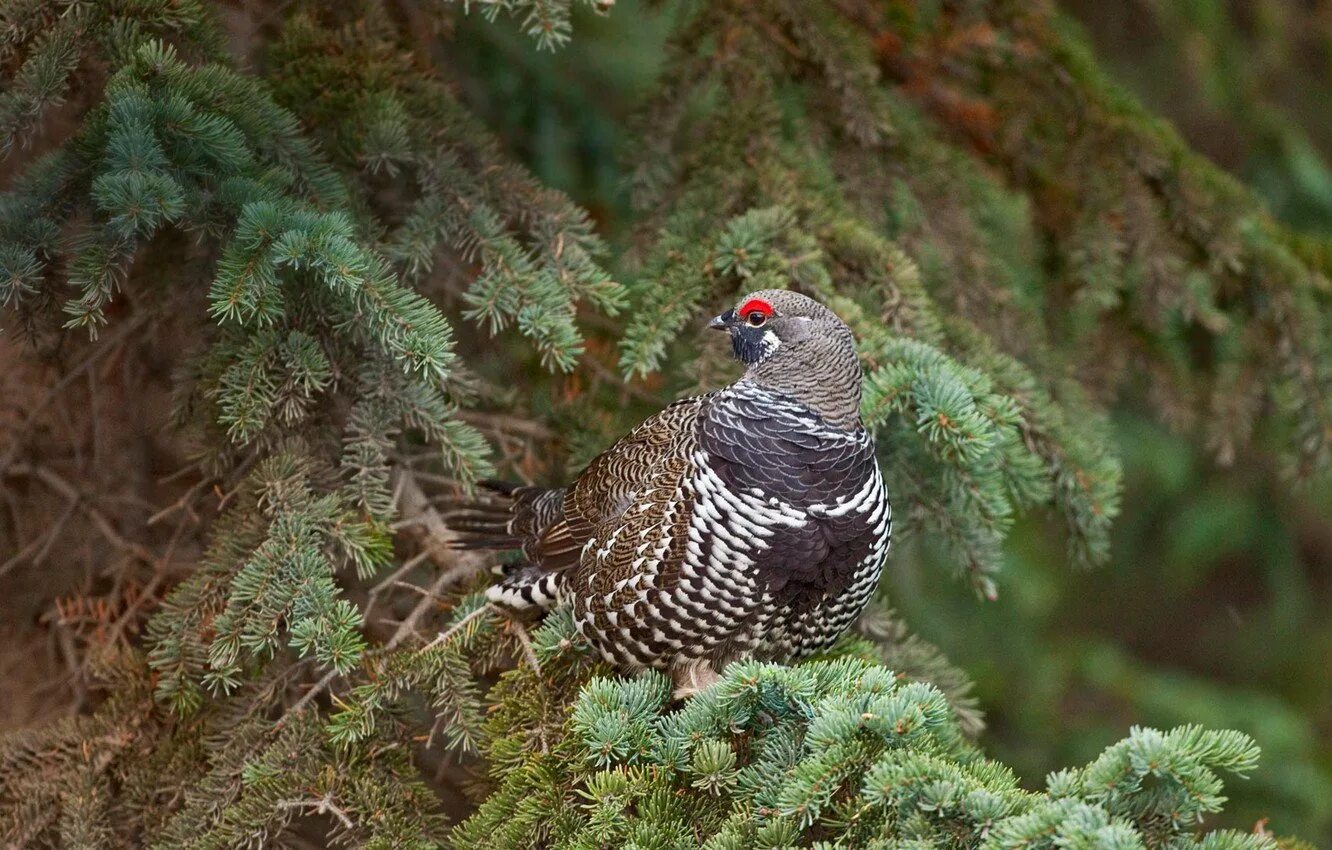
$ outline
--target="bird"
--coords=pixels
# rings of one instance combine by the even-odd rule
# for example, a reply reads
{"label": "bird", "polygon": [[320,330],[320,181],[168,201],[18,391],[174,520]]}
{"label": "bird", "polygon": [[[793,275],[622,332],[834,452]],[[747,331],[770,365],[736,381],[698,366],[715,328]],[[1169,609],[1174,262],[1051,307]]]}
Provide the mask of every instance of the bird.
{"label": "bird", "polygon": [[827,648],[849,629],[875,592],[891,542],[892,513],[871,435],[860,418],[862,376],[852,330],[827,306],[793,290],[750,292],[707,325],[727,334],[744,374],[724,388],[674,401],[598,455],[567,486],[551,488],[485,481],[490,498],[465,504],[445,517],[463,549],[520,549],[524,558],[486,591],[489,602],[510,612],[538,616],[559,604],[570,607],[577,632],[607,661],[625,671],[655,668],[673,676],[677,698],[697,692],[718,679],[725,665],[740,658],[790,663]]}

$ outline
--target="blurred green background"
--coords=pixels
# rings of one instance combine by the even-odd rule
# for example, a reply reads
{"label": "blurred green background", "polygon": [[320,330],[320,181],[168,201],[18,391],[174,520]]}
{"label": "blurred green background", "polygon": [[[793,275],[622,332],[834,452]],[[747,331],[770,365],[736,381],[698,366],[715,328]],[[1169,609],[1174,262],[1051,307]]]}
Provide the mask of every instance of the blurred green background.
{"label": "blurred green background", "polygon": [[[1224,824],[1248,830],[1265,818],[1269,830],[1332,848],[1332,482],[1297,491],[1279,477],[1275,457],[1254,449],[1223,469],[1202,451],[1197,439],[1165,429],[1130,388],[1115,410],[1115,433],[1125,464],[1125,494],[1110,565],[1092,573],[1068,569],[1058,532],[1047,516],[1026,517],[1011,536],[997,603],[981,602],[922,546],[895,554],[887,589],[906,621],[972,675],[989,722],[983,745],[1034,785],[1055,767],[1086,762],[1136,724],[1166,727],[1188,723],[1242,729],[1264,747],[1263,766],[1249,780],[1232,783]],[[1071,28],[1081,29],[1108,71],[1152,109],[1170,120],[1193,146],[1255,188],[1281,219],[1307,232],[1332,233],[1332,2],[1189,0],[1082,0],[1061,4]],[[672,8],[649,12],[634,2],[619,2],[610,17],[579,16],[572,45],[560,53],[539,53],[511,26],[466,21],[439,60],[461,66],[477,88],[462,93],[520,159],[590,209],[612,244],[623,245],[632,218],[620,180],[621,128],[659,69]]]}

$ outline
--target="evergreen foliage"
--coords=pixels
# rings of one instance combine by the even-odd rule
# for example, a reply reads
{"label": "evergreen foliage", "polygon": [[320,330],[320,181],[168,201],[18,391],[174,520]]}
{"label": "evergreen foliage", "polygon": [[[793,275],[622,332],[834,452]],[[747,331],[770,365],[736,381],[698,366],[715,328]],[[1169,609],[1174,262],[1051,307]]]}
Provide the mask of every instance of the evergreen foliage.
{"label": "evergreen foliage", "polygon": [[[1019,513],[1048,509],[1063,520],[1071,563],[1101,563],[1120,499],[1120,463],[1105,433],[1105,406],[1131,372],[1147,380],[1171,421],[1198,421],[1223,461],[1244,449],[1266,412],[1296,478],[1325,473],[1332,436],[1325,245],[1283,230],[1246,194],[1109,83],[1049,11],[1023,3],[725,2],[681,6],[658,91],[641,109],[632,166],[634,228],[614,263],[589,214],[515,164],[427,53],[470,9],[515,17],[534,49],[563,47],[572,33],[570,0],[456,4],[277,4],[255,26],[265,51],[242,62],[228,54],[228,12],[195,2],[5,1],[0,6],[0,151],[16,176],[0,200],[0,308],[30,349],[50,356],[82,344],[91,363],[140,330],[180,329],[174,376],[171,435],[188,459],[163,510],[116,527],[75,489],[51,542],[81,505],[98,533],[126,556],[114,569],[148,587],[146,602],[114,598],[112,630],[149,608],[142,640],[86,640],[75,661],[105,696],[80,714],[0,743],[0,837],[17,846],[238,847],[319,834],[352,846],[780,847],[891,846],[1269,849],[1270,839],[1198,828],[1222,803],[1219,773],[1251,770],[1257,749],[1240,733],[1136,730],[1089,766],[1052,775],[1044,792],[1027,791],[971,741],[982,725],[965,677],[885,612],[830,657],[795,667],[736,663],[719,686],[677,707],[659,675],[620,679],[587,658],[558,614],[529,634],[475,594],[487,564],[452,551],[436,505],[494,471],[556,476],[551,453],[574,465],[674,393],[715,383],[725,366],[681,331],[746,289],[792,286],[828,302],[856,331],[866,372],[866,409],[905,536],[937,548],[983,597],[997,596],[1005,537]],[[43,401],[0,457],[0,477],[68,489],[26,434]],[[186,536],[200,546],[182,575],[165,567]],[[15,565],[38,567],[53,542],[17,547]],[[574,435],[559,449],[543,419]],[[152,526],[180,515],[170,540]]]}
{"label": "evergreen foliage", "polygon": [[[584,685],[561,728],[543,730],[539,748],[533,745],[532,729],[543,729],[542,716],[496,716],[488,725],[497,790],[452,834],[453,846],[464,848],[549,846],[579,848],[614,846],[727,848],[924,846],[1002,848],[1089,846],[1113,848],[1188,847],[1274,848],[1271,839],[1231,832],[1194,833],[1203,816],[1221,808],[1221,774],[1251,771],[1259,751],[1246,735],[1184,727],[1167,732],[1139,728],[1085,767],[1052,774],[1043,793],[1022,790],[1006,767],[983,757],[965,736],[941,691],[924,682],[905,683],[883,666],[850,657],[833,657],[790,667],[742,661],[728,667],[722,681],[678,708],[670,707],[671,682],[654,672],[635,679],[593,678]],[[567,620],[551,622],[537,642],[543,675],[548,665],[568,665],[572,630]],[[519,670],[529,683],[505,682],[514,689],[545,687],[535,674]]]}

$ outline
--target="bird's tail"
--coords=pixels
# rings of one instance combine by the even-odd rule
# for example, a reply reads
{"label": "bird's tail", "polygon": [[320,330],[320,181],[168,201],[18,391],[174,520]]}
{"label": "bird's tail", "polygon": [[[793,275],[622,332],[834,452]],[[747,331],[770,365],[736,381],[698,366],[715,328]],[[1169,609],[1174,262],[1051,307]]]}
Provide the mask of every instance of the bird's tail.
{"label": "bird's tail", "polygon": [[519,500],[514,496],[518,491],[531,488],[521,488],[508,482],[492,480],[478,482],[490,497],[454,504],[443,513],[444,523],[459,535],[450,544],[452,548],[463,550],[488,549],[519,549],[525,542],[514,527]]}
{"label": "bird's tail", "polygon": [[485,480],[478,483],[487,495],[480,499],[459,503],[446,510],[443,517],[446,524],[460,535],[453,547],[463,549],[523,549],[529,553],[548,527],[563,518],[564,489],[524,486],[502,481]]}
{"label": "bird's tail", "polygon": [[545,530],[563,518],[563,489],[522,486],[502,481],[486,480],[479,482],[486,494],[483,498],[457,504],[443,512],[444,522],[458,535],[451,544],[452,548],[466,550],[503,550],[522,549],[528,562],[508,565],[500,568],[501,580],[486,592],[490,601],[516,611],[547,610],[557,602],[562,574],[540,566],[540,542]]}

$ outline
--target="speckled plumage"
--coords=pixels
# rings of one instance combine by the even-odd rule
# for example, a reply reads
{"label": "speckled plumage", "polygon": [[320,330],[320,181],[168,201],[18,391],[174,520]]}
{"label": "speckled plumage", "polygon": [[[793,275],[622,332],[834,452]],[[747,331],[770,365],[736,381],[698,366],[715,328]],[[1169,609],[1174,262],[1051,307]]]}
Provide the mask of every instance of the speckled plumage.
{"label": "speckled plumage", "polygon": [[757,302],[771,311],[759,317],[732,309],[712,322],[731,333],[737,355],[749,365],[744,377],[722,390],[674,402],[602,453],[565,489],[498,487],[502,501],[474,507],[457,522],[476,546],[521,548],[529,561],[490,590],[491,601],[518,609],[568,602],[579,630],[609,661],[626,668],[674,668],[703,663],[716,669],[739,656],[788,661],[827,647],[847,630],[874,591],[889,545],[892,518],[870,437],[859,420],[861,377],[850,330],[825,307],[794,292],[766,291],[748,295],[736,308]]}

